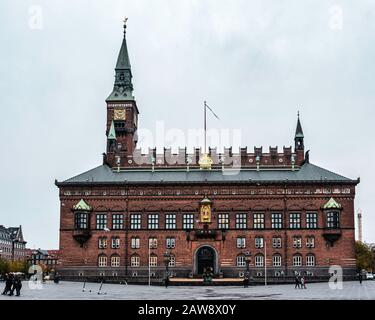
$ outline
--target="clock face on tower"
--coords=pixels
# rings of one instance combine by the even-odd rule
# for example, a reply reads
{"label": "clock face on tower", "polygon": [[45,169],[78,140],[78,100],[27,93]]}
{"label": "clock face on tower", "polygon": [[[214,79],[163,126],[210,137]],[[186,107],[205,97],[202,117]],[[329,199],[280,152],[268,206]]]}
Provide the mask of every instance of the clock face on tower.
{"label": "clock face on tower", "polygon": [[125,109],[115,109],[114,112],[114,118],[115,122],[117,120],[126,120],[126,113]]}

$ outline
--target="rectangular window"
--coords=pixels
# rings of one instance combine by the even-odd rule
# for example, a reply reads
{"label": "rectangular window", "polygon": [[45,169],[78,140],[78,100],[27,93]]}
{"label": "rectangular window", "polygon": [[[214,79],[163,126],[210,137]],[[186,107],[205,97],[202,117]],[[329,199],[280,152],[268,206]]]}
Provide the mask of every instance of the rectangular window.
{"label": "rectangular window", "polygon": [[192,230],[194,227],[194,215],[192,214],[184,214],[183,217],[183,229],[186,230]]}
{"label": "rectangular window", "polygon": [[236,260],[238,268],[239,267],[245,267],[246,265],[246,259],[244,255],[239,255]]}
{"label": "rectangular window", "polygon": [[237,248],[246,248],[246,238],[244,237],[237,237]]}
{"label": "rectangular window", "polygon": [[254,213],[253,217],[254,221],[254,229],[264,229],[265,225],[265,222],[264,213]]}
{"label": "rectangular window", "polygon": [[302,238],[300,236],[296,236],[294,237],[293,238],[293,248],[301,248],[302,246]]}
{"label": "rectangular window", "polygon": [[309,248],[314,248],[315,246],[315,237],[311,236],[307,236],[309,237],[306,237],[306,247]]}
{"label": "rectangular window", "polygon": [[271,218],[271,225],[273,229],[281,229],[283,228],[283,224],[282,213],[272,213]]}
{"label": "rectangular window", "polygon": [[131,266],[134,267],[139,267],[140,265],[140,257],[137,255],[133,256],[131,258]]}
{"label": "rectangular window", "polygon": [[118,237],[113,237],[111,242],[111,246],[113,249],[117,249],[120,248],[120,238]]}
{"label": "rectangular window", "polygon": [[81,213],[79,212],[75,214],[75,228],[78,229],[88,229],[88,214],[86,213]]}
{"label": "rectangular window", "polygon": [[255,240],[255,248],[260,249],[258,248],[263,248],[264,244],[264,240],[263,237],[256,237]]}
{"label": "rectangular window", "polygon": [[159,218],[158,214],[149,214],[148,217],[148,229],[153,230],[158,229],[159,227]]}
{"label": "rectangular window", "polygon": [[229,214],[226,213],[222,213],[218,215],[218,228],[221,229],[229,229]]}
{"label": "rectangular window", "polygon": [[157,249],[157,238],[155,237],[150,237],[149,240],[149,248],[152,249]]}
{"label": "rectangular window", "polygon": [[140,238],[138,237],[132,237],[131,240],[131,248],[134,249],[139,249],[140,247]]}
{"label": "rectangular window", "polygon": [[299,213],[290,213],[289,216],[289,227],[292,229],[300,229],[301,227],[301,214]]}
{"label": "rectangular window", "polygon": [[176,214],[166,214],[165,219],[165,228],[168,229],[176,229]]}
{"label": "rectangular window", "polygon": [[236,229],[246,229],[247,227],[247,214],[245,213],[238,213],[240,214],[236,214],[236,221],[235,225]]}
{"label": "rectangular window", "polygon": [[120,257],[118,256],[112,256],[111,259],[111,266],[114,267],[119,267],[120,265]]}
{"label": "rectangular window", "polygon": [[158,259],[156,255],[152,255],[151,254],[149,263],[150,267],[157,267],[158,263]]}
{"label": "rectangular window", "polygon": [[327,228],[338,228],[340,227],[340,223],[339,212],[337,211],[329,211],[331,212],[327,212]]}
{"label": "rectangular window", "polygon": [[297,267],[302,266],[302,256],[300,255],[296,255],[294,256],[293,257],[293,266]]}
{"label": "rectangular window", "polygon": [[112,217],[112,229],[114,230],[118,230],[123,229],[123,214],[113,214]]}
{"label": "rectangular window", "polygon": [[98,247],[99,249],[103,249],[107,248],[107,238],[105,237],[100,237],[98,240]]}
{"label": "rectangular window", "polygon": [[264,265],[264,259],[263,255],[256,255],[255,258],[255,266],[258,267],[263,267]]}
{"label": "rectangular window", "polygon": [[311,267],[315,266],[315,256],[313,255],[307,255],[306,258],[306,266]]}
{"label": "rectangular window", "polygon": [[282,241],[281,237],[273,237],[272,246],[274,248],[281,248],[282,246]]}
{"label": "rectangular window", "polygon": [[280,267],[282,263],[281,262],[281,255],[274,255],[273,258],[273,266],[276,267]]}
{"label": "rectangular window", "polygon": [[141,214],[131,214],[130,219],[130,228],[134,230],[139,229],[141,229]]}
{"label": "rectangular window", "polygon": [[166,240],[166,247],[167,249],[171,249],[175,248],[175,238],[173,237],[167,237]]}
{"label": "rectangular window", "polygon": [[311,229],[316,229],[317,227],[317,213],[313,213],[309,212],[310,213],[306,213],[306,228]]}
{"label": "rectangular window", "polygon": [[96,229],[101,230],[105,229],[107,226],[107,215],[105,214],[97,214],[96,217]]}

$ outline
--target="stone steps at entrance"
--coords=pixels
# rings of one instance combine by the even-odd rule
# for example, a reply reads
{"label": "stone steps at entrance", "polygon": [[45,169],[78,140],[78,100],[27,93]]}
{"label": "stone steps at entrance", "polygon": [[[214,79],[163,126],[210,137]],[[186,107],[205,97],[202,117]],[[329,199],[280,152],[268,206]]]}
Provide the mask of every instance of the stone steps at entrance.
{"label": "stone steps at entrance", "polygon": [[170,285],[196,285],[200,286],[205,285],[218,285],[222,286],[229,285],[242,285],[243,283],[243,279],[239,278],[214,278],[209,284],[205,284],[202,278],[170,278]]}

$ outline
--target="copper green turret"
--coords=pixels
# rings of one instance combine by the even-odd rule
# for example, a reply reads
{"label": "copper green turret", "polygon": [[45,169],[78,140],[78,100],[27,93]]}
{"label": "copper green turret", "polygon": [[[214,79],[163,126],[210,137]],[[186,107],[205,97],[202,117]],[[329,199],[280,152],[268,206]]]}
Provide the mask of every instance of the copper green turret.
{"label": "copper green turret", "polygon": [[130,62],[127,45],[126,36],[126,21],[124,27],[124,35],[122,43],[118,57],[115,69],[115,78],[114,87],[112,92],[106,101],[108,102],[113,101],[125,101],[134,100],[133,93],[132,75]]}

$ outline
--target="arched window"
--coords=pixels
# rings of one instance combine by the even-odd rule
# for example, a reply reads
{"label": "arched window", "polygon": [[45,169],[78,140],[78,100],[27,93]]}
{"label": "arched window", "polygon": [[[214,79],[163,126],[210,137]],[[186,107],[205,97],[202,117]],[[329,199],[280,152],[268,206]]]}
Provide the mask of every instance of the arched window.
{"label": "arched window", "polygon": [[315,266],[315,256],[312,254],[308,254],[306,257],[306,266],[312,267]]}
{"label": "arched window", "polygon": [[175,255],[171,254],[169,258],[169,267],[175,267],[176,263],[176,260]]}
{"label": "arched window", "polygon": [[299,254],[295,254],[293,257],[293,265],[294,267],[298,267],[302,266],[302,256]]}
{"label": "arched window", "polygon": [[238,255],[236,261],[237,267],[244,267],[246,266],[246,262],[245,255],[241,254],[242,255]]}
{"label": "arched window", "polygon": [[275,254],[273,257],[273,266],[276,267],[280,267],[282,263],[282,258],[280,254]]}
{"label": "arched window", "polygon": [[259,254],[255,256],[255,266],[258,267],[263,267],[264,265],[264,256],[261,254]]}
{"label": "arched window", "polygon": [[111,246],[113,249],[117,249],[120,248],[120,238],[118,237],[112,237]]}
{"label": "arched window", "polygon": [[103,249],[107,248],[107,238],[105,237],[99,237],[98,240],[98,247],[99,249]]}
{"label": "arched window", "polygon": [[139,255],[135,254],[131,256],[131,267],[139,267],[140,265],[140,259]]}
{"label": "arched window", "polygon": [[158,258],[156,254],[151,254],[149,259],[149,263],[150,267],[157,267],[158,263]]}
{"label": "arched window", "polygon": [[99,255],[98,258],[98,266],[101,267],[107,267],[107,256],[105,255]]}
{"label": "arched window", "polygon": [[111,267],[120,267],[120,256],[118,255],[112,255],[111,258]]}
{"label": "arched window", "polygon": [[131,248],[134,249],[139,249],[140,247],[140,238],[138,237],[132,237],[131,240]]}

